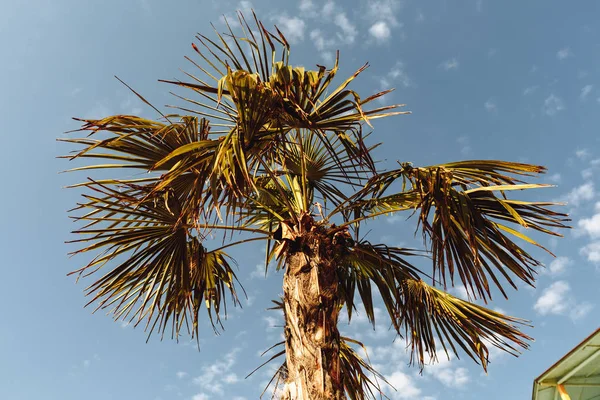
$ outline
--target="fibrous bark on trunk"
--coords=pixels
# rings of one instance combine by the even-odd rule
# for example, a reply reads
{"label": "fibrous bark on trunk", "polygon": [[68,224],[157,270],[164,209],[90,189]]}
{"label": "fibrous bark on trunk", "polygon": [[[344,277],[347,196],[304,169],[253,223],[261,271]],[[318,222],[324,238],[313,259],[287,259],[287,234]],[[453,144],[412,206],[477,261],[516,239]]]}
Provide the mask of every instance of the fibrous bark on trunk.
{"label": "fibrous bark on trunk", "polygon": [[340,337],[337,325],[340,308],[335,258],[335,245],[323,230],[314,229],[297,238],[289,248],[283,285],[284,297],[285,332],[287,379],[282,399],[291,400],[336,400],[345,398],[340,371],[339,343]]}

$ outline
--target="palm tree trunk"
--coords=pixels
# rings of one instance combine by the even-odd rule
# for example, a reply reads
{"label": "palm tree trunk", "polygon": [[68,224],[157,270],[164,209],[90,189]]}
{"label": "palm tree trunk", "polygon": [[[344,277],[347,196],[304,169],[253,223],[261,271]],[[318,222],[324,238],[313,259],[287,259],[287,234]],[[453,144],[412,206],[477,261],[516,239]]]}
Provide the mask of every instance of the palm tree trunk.
{"label": "palm tree trunk", "polygon": [[337,327],[339,312],[338,284],[331,240],[324,235],[318,235],[314,231],[297,240],[298,248],[289,252],[287,257],[286,270],[283,284],[284,296],[286,359],[288,375],[282,399],[291,400],[336,400],[345,398],[340,372],[339,344],[340,336]]}

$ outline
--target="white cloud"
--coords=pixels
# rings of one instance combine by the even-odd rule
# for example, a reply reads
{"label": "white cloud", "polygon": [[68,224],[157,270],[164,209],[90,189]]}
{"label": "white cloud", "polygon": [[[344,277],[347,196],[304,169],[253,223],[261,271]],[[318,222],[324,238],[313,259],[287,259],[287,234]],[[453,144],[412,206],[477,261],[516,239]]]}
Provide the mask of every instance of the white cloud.
{"label": "white cloud", "polygon": [[448,292],[454,296],[460,298],[460,299],[470,301],[470,297],[466,287],[462,284],[458,284],[453,287],[449,288]]}
{"label": "white cloud", "polygon": [[265,316],[261,319],[266,323],[266,328],[268,331],[279,328],[283,323],[278,320],[277,318],[270,316]]}
{"label": "white cloud", "polygon": [[436,378],[443,384],[448,387],[460,388],[465,386],[469,381],[468,369],[461,367],[456,369],[444,369],[436,373]]}
{"label": "white cloud", "polygon": [[537,90],[539,86],[535,85],[536,86],[531,86],[524,89],[523,94],[524,95],[526,96],[531,94]]}
{"label": "white cloud", "polygon": [[588,235],[592,239],[600,238],[600,202],[595,203],[595,213],[591,217],[587,218],[583,218],[579,220],[577,225],[580,230],[579,234],[584,234]]}
{"label": "white cloud", "polygon": [[297,17],[289,17],[285,15],[276,17],[276,23],[279,28],[283,33],[290,43],[298,43],[304,39],[305,23],[303,20]]}
{"label": "white cloud", "polygon": [[542,315],[553,314],[560,315],[565,313],[568,309],[567,302],[567,297],[570,291],[570,285],[565,281],[556,281],[543,291],[541,296],[537,300],[534,306],[534,310],[535,310]]}
{"label": "white cloud", "polygon": [[488,99],[484,104],[484,108],[489,112],[497,112],[497,106],[496,104],[492,99]]}
{"label": "white cloud", "polygon": [[588,261],[598,264],[600,264],[600,241],[594,241],[589,243],[585,246],[580,249],[580,254],[586,257]]}
{"label": "white cloud", "polygon": [[561,175],[560,173],[556,173],[554,174],[549,176],[548,179],[548,180],[552,182],[557,183],[561,182]]}
{"label": "white cloud", "polygon": [[333,1],[329,0],[323,5],[322,12],[323,16],[328,17],[332,15],[334,11],[335,7],[335,3]]}
{"label": "white cloud", "polygon": [[547,268],[542,271],[547,274],[554,276],[558,276],[564,274],[568,268],[574,263],[569,257],[559,256],[550,263]]}
{"label": "white cloud", "polygon": [[192,400],[209,400],[209,398],[206,394],[202,393],[198,393],[192,397]]}
{"label": "white cloud", "polygon": [[443,62],[443,63],[439,65],[446,70],[453,70],[458,69],[459,65],[459,60],[458,62],[457,58],[452,58]]}
{"label": "white cloud", "polygon": [[447,358],[440,353],[439,362],[425,366],[424,372],[439,381],[445,386],[451,388],[464,388],[470,380],[468,370],[463,367],[455,367],[456,362],[453,357]]}
{"label": "white cloud", "polygon": [[593,85],[588,84],[581,89],[580,98],[581,100],[585,100],[592,90],[593,89]]}
{"label": "white cloud", "polygon": [[398,82],[404,87],[409,87],[413,85],[413,83],[411,79],[406,72],[404,63],[398,60],[394,65],[384,77],[380,78],[380,84],[381,90],[386,90],[392,87],[393,82]]}
{"label": "white cloud", "polygon": [[347,17],[344,12],[339,12],[341,13],[337,13],[334,19],[334,23],[342,30],[342,35],[339,34],[337,35],[340,40],[345,43],[350,44],[354,43],[355,38],[357,34],[357,31],[355,27]]}
{"label": "white cloud", "polygon": [[230,385],[238,382],[237,375],[234,380],[231,375],[236,375],[229,372],[236,362],[236,358],[241,348],[234,348],[222,358],[210,365],[204,366],[202,367],[200,375],[193,379],[193,383],[200,386],[203,392],[196,395],[193,400],[203,400],[208,399],[207,392],[217,395],[222,398],[225,392],[224,387],[226,385]]}
{"label": "white cloud", "polygon": [[586,183],[571,190],[571,191],[561,198],[561,200],[566,201],[569,205],[577,207],[584,202],[591,200],[595,196],[594,186],[592,182],[586,182]]}
{"label": "white cloud", "polygon": [[325,48],[330,46],[324,35],[322,31],[318,29],[314,30],[310,32],[310,37],[315,46],[317,50],[321,51],[325,49]]}
{"label": "white cloud", "polygon": [[308,16],[313,16],[315,12],[315,6],[312,0],[301,0],[298,7],[301,12],[310,15]]}
{"label": "white cloud", "polygon": [[376,39],[381,42],[386,41],[391,35],[391,31],[388,25],[385,21],[378,21],[372,25],[369,29],[369,33]]}
{"label": "white cloud", "polygon": [[414,399],[418,397],[421,393],[421,389],[416,386],[412,378],[408,375],[400,371],[395,371],[390,375],[386,376],[386,380],[397,390],[395,391],[391,390],[387,393],[388,397],[393,400],[400,399]]}
{"label": "white cloud", "polygon": [[263,263],[259,263],[255,265],[255,269],[252,271],[250,275],[251,279],[265,279],[265,271],[266,273],[265,264]]}
{"label": "white cloud", "polygon": [[366,16],[369,20],[373,21],[377,21],[381,20],[387,22],[388,25],[393,27],[402,25],[398,21],[396,17],[397,11],[401,8],[402,4],[399,0],[371,0],[367,2]]}
{"label": "white cloud", "polygon": [[239,380],[238,376],[234,373],[230,373],[226,375],[225,375],[223,379],[223,382],[230,384],[237,383]]}
{"label": "white cloud", "polygon": [[559,97],[553,94],[552,94],[544,100],[544,104],[542,108],[543,112],[548,116],[552,116],[565,109],[564,101]]}
{"label": "white cloud", "polygon": [[411,85],[411,81],[404,70],[404,65],[401,61],[397,61],[395,65],[391,68],[388,74],[388,75],[391,79],[400,81],[401,82],[403,86],[407,87]]}
{"label": "white cloud", "polygon": [[580,149],[575,152],[576,157],[582,160],[583,160],[587,159],[590,155],[590,154],[589,150],[584,148],[585,149]]}
{"label": "white cloud", "polygon": [[584,318],[594,307],[591,303],[585,302],[575,305],[571,311],[571,316],[574,320],[578,320]]}
{"label": "white cloud", "polygon": [[568,47],[564,47],[566,48],[561,49],[556,53],[556,57],[560,60],[563,60],[572,56],[572,54],[569,48]]}
{"label": "white cloud", "polygon": [[238,8],[236,8],[244,13],[248,13],[251,12],[254,8],[252,3],[251,2],[246,0],[239,1]]}
{"label": "white cloud", "polygon": [[578,320],[584,317],[593,309],[593,305],[587,302],[578,303],[571,295],[571,290],[570,285],[565,281],[561,280],[553,283],[547,288],[543,292],[534,305],[534,310],[542,315],[547,315],[551,314],[558,315],[568,315],[573,321]]}

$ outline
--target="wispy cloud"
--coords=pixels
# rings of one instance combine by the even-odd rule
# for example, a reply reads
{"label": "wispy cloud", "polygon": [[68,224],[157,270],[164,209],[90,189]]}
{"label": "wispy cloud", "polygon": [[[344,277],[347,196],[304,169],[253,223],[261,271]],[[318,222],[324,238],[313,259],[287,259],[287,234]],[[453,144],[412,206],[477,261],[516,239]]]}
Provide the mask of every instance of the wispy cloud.
{"label": "wispy cloud", "polygon": [[402,6],[401,2],[397,0],[371,0],[366,3],[366,11],[365,15],[367,19],[373,22],[376,21],[384,21],[390,27],[397,27],[403,25],[397,20],[396,15]]}
{"label": "wispy cloud", "polygon": [[454,70],[458,69],[459,65],[459,63],[458,59],[454,57],[445,61],[440,64],[440,67],[446,70]]}
{"label": "wispy cloud", "polygon": [[344,12],[336,13],[334,19],[334,23],[340,28],[342,32],[337,34],[338,38],[343,42],[349,44],[355,43],[354,42],[357,34],[357,30],[355,26],[348,18]]}
{"label": "wispy cloud", "polygon": [[224,386],[237,383],[239,380],[235,374],[231,371],[232,367],[236,364],[237,356],[241,349],[239,347],[233,349],[227,353],[220,359],[210,365],[203,366],[201,372],[197,377],[193,379],[193,383],[197,385],[202,389],[201,393],[197,394],[198,398],[194,397],[193,400],[203,400],[209,398],[207,393],[212,393],[222,399],[225,392]]}
{"label": "wispy cloud", "polygon": [[304,39],[305,28],[306,26],[305,21],[297,17],[290,17],[284,14],[274,18],[276,23],[278,27],[282,32],[285,36],[288,41],[293,44],[300,42]]}
{"label": "wispy cloud", "polygon": [[495,113],[497,112],[497,106],[493,99],[489,98],[484,104],[484,107],[488,112]]}
{"label": "wispy cloud", "polygon": [[[322,59],[328,64],[333,62],[334,56],[334,51],[343,46],[353,45],[358,35],[358,30],[355,25],[350,19],[345,12],[332,1],[327,1],[318,9],[317,2],[309,1],[302,1],[299,5],[301,15],[314,20],[322,27],[320,28],[312,29],[309,34],[311,41],[319,52]],[[329,32],[332,26],[336,33]]]}
{"label": "wispy cloud", "polygon": [[404,87],[409,87],[414,85],[413,81],[408,75],[405,69],[405,65],[402,61],[397,61],[394,65],[388,72],[385,76],[379,78],[380,90],[386,90],[392,88],[396,82],[397,83]]}
{"label": "wispy cloud", "polygon": [[437,361],[431,360],[425,368],[423,373],[439,381],[443,385],[449,388],[462,389],[466,387],[470,380],[469,374],[467,369],[457,364],[457,361],[451,353],[448,358],[444,355],[440,354]]}
{"label": "wispy cloud", "polygon": [[559,276],[565,274],[570,266],[574,263],[570,258],[563,256],[559,256],[552,261],[547,267],[546,269],[542,270],[544,274],[547,274],[551,276]]}
{"label": "wispy cloud", "polygon": [[577,303],[571,294],[571,287],[565,280],[560,280],[553,283],[544,290],[534,305],[534,310],[541,315],[567,315],[574,320],[580,319],[586,316],[593,307],[590,303],[585,302]]}
{"label": "wispy cloud", "polygon": [[254,269],[251,273],[250,275],[251,279],[264,279],[266,275],[265,272],[266,272],[265,265],[264,263],[260,263],[256,264]]}
{"label": "wispy cloud", "polygon": [[556,54],[557,59],[562,60],[564,60],[572,56],[572,54],[569,48],[567,47],[560,49]]}
{"label": "wispy cloud", "polygon": [[316,7],[313,1],[311,0],[301,0],[299,3],[298,7],[301,13],[311,17],[314,17],[316,14]]}
{"label": "wispy cloud", "polygon": [[590,157],[591,153],[590,152],[587,148],[582,148],[584,149],[577,149],[575,153],[576,157],[582,160],[584,160]]}
{"label": "wispy cloud", "polygon": [[538,88],[540,86],[535,85],[533,86],[531,86],[524,89],[523,94],[524,95],[526,96],[531,94],[535,92]]}
{"label": "wispy cloud", "polygon": [[542,108],[544,114],[549,115],[547,116],[552,116],[565,109],[564,101],[559,97],[553,94],[551,94],[544,100],[544,104]]}
{"label": "wispy cloud", "polygon": [[587,85],[585,85],[581,90],[580,96],[579,96],[582,101],[585,101],[588,96],[591,92],[593,88],[593,85],[589,84]]}
{"label": "wispy cloud", "polygon": [[574,188],[565,195],[560,198],[560,201],[565,201],[571,206],[576,207],[588,201],[593,199],[595,194],[594,184],[591,182],[587,182],[583,184]]}
{"label": "wispy cloud", "polygon": [[557,183],[561,182],[561,180],[562,178],[560,173],[554,173],[548,177],[548,179],[550,182]]}

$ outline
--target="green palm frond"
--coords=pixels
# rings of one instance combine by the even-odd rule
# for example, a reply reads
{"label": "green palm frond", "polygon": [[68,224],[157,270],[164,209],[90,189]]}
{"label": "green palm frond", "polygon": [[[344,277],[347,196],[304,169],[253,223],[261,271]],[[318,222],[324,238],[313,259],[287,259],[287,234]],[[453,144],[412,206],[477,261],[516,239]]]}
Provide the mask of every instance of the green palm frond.
{"label": "green palm frond", "polygon": [[383,301],[389,314],[394,316],[396,305],[399,299],[397,288],[400,283],[409,278],[417,278],[420,271],[404,259],[420,253],[410,249],[405,249],[379,244],[374,245],[366,241],[349,245],[347,254],[341,261],[338,270],[340,294],[346,306],[349,321],[351,321],[354,308],[356,290],[364,306],[367,319],[375,326],[374,302],[373,293],[373,284]]}
{"label": "green palm frond", "polygon": [[401,300],[398,304],[397,321],[412,349],[411,363],[415,361],[422,367],[430,360],[434,361],[441,347],[448,356],[450,351],[459,357],[459,348],[475,361],[487,369],[489,352],[488,343],[515,356],[519,354],[519,348],[528,348],[528,342],[531,338],[519,331],[517,325],[523,326],[526,321],[505,315],[500,313],[455,297],[427,284],[423,280],[406,279],[400,286]]}
{"label": "green palm frond", "polygon": [[[80,131],[88,131],[89,135],[85,138],[68,138],[59,140],[85,147],[64,158],[74,159],[79,158],[90,158],[103,159],[119,162],[118,164],[93,164],[83,167],[71,169],[70,171],[109,168],[135,168],[147,172],[152,170],[167,171],[174,167],[174,160],[160,163],[174,151],[187,145],[207,140],[209,128],[206,119],[199,120],[194,117],[182,117],[179,123],[166,124],[134,116],[122,115],[116,115],[97,120],[80,120],[84,123]],[[96,139],[103,133],[109,137],[102,139]]]}
{"label": "green palm frond", "polygon": [[280,154],[281,164],[287,174],[292,174],[301,178],[301,182],[306,182],[310,191],[315,190],[319,193],[323,202],[330,202],[337,206],[348,197],[340,188],[341,184],[353,187],[361,186],[370,175],[370,171],[363,167],[355,164],[352,154],[348,154],[338,135],[332,134],[319,134],[312,131],[296,130],[294,135],[288,135],[287,143],[281,150]]}

